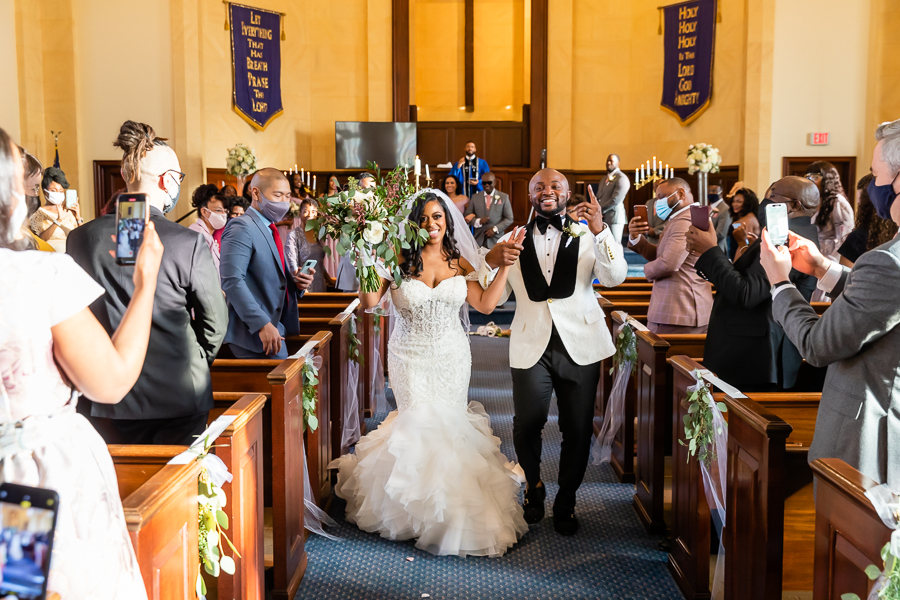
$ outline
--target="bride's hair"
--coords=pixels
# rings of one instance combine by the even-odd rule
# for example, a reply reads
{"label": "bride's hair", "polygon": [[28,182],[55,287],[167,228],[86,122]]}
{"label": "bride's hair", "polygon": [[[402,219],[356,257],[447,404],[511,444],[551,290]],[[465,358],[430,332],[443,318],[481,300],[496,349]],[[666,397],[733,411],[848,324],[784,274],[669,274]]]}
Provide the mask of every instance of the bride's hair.
{"label": "bride's hair", "polygon": [[[454,222],[447,205],[442,198],[431,192],[426,192],[418,197],[411,206],[411,212],[408,218],[412,222],[420,225],[422,220],[425,207],[429,202],[435,201],[439,203],[444,213],[446,228],[442,243],[442,250],[450,267],[459,270],[453,266],[453,261],[460,259],[460,252],[455,242],[454,231]],[[401,271],[405,277],[419,277],[423,268],[422,251],[425,245],[416,239],[410,245],[410,249],[401,250],[404,261],[400,266]]]}

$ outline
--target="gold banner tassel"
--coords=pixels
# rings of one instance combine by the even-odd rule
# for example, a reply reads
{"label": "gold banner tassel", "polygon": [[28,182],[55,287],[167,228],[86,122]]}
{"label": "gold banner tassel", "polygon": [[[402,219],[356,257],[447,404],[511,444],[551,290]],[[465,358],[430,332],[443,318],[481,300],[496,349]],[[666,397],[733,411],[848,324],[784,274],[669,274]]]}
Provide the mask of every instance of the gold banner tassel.
{"label": "gold banner tassel", "polygon": [[281,14],[280,17],[281,38],[282,42],[286,39],[284,27],[284,14]]}
{"label": "gold banner tassel", "polygon": [[226,11],[226,16],[225,20],[224,29],[227,31],[229,28],[229,10],[230,6],[228,2],[224,2],[225,7]]}
{"label": "gold banner tassel", "polygon": [[662,35],[663,33],[664,12],[664,8],[662,7],[658,7],[659,16],[659,20],[658,35]]}

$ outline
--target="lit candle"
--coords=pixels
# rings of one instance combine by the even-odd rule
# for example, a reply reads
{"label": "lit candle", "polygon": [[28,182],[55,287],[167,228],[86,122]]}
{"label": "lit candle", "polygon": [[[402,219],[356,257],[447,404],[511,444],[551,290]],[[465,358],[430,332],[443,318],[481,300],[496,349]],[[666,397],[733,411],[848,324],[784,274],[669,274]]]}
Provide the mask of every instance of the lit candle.
{"label": "lit candle", "polygon": [[284,172],[284,175],[287,177],[288,176],[288,172]]}
{"label": "lit candle", "polygon": [[645,177],[644,166],[643,163],[640,168],[640,180],[643,181],[644,181]]}
{"label": "lit candle", "polygon": [[655,155],[653,158],[653,172],[656,173],[657,171],[657,163]]}
{"label": "lit candle", "polygon": [[430,181],[430,171],[429,166],[427,163],[425,166],[426,179]]}
{"label": "lit candle", "polygon": [[297,172],[297,169],[298,167],[296,163],[294,166],[293,172]]}
{"label": "lit candle", "polygon": [[306,174],[306,184],[308,188],[310,185],[310,171],[307,171]]}
{"label": "lit candle", "polygon": [[668,164],[666,164],[666,179],[667,179],[671,178],[671,174],[670,169]]}
{"label": "lit candle", "polygon": [[316,191],[316,177],[314,174],[312,182],[312,187],[313,191]]}
{"label": "lit candle", "polygon": [[636,168],[635,171],[635,181],[636,183],[640,181],[639,178],[639,169]]}
{"label": "lit candle", "polygon": [[650,162],[649,158],[646,163],[646,172],[648,177],[651,175]]}
{"label": "lit candle", "polygon": [[420,176],[421,174],[421,162],[418,155],[416,155],[414,162],[414,175],[416,176]]}

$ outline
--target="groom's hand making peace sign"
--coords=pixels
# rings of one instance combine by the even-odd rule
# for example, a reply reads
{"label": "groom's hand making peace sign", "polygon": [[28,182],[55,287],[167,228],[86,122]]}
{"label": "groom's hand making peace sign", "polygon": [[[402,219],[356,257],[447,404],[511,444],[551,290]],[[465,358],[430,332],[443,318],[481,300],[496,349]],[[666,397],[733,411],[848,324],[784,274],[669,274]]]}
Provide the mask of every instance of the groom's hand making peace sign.
{"label": "groom's hand making peace sign", "polygon": [[585,219],[592,234],[596,235],[603,231],[605,225],[603,221],[601,208],[592,189],[588,184],[587,188],[589,193],[589,202],[583,202],[576,206],[576,213],[579,219]]}

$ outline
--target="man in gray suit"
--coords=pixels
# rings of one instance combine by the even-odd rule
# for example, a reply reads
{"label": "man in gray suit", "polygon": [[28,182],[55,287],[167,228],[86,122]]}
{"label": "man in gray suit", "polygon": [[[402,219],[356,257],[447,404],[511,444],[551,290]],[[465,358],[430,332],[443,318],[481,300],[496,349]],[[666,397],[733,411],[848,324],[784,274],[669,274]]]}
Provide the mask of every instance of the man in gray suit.
{"label": "man in gray suit", "polygon": [[490,249],[504,234],[506,228],[512,224],[514,218],[511,204],[508,195],[495,189],[495,175],[489,172],[483,175],[482,180],[484,191],[475,193],[467,206],[465,218],[474,228],[474,236],[476,241],[480,246]]}
{"label": "man in gray suit", "polygon": [[730,208],[724,200],[722,187],[719,185],[709,186],[709,202],[712,222],[717,235],[717,244],[720,249],[727,254],[727,236],[733,220],[730,212]]}
{"label": "man in gray suit", "polygon": [[624,228],[628,221],[624,204],[624,200],[630,188],[631,184],[628,178],[619,168],[620,160],[618,154],[609,154],[606,163],[608,173],[607,177],[598,184],[597,198],[601,207],[603,222],[609,225],[612,236],[617,242],[621,242]]}
{"label": "man in gray suit", "polygon": [[[809,458],[840,458],[869,477],[894,489],[900,489],[900,423],[896,416],[900,410],[900,305],[896,298],[900,289],[900,242],[897,238],[861,256],[851,270],[825,258],[811,241],[791,233],[788,247],[775,248],[764,229],[761,260],[773,289],[773,315],[806,360],[814,366],[828,366]],[[872,162],[873,181],[867,191],[879,216],[900,223],[900,124],[899,120],[880,125],[876,131],[876,145]],[[817,278],[819,287],[836,300],[820,318],[788,280],[791,266]]]}
{"label": "man in gray suit", "polygon": [[[359,292],[359,281],[356,274],[356,270],[350,254],[349,253],[340,257],[335,279],[335,285],[336,289],[342,292]],[[358,187],[361,189],[367,189],[376,185],[374,176],[365,172],[359,176]]]}

